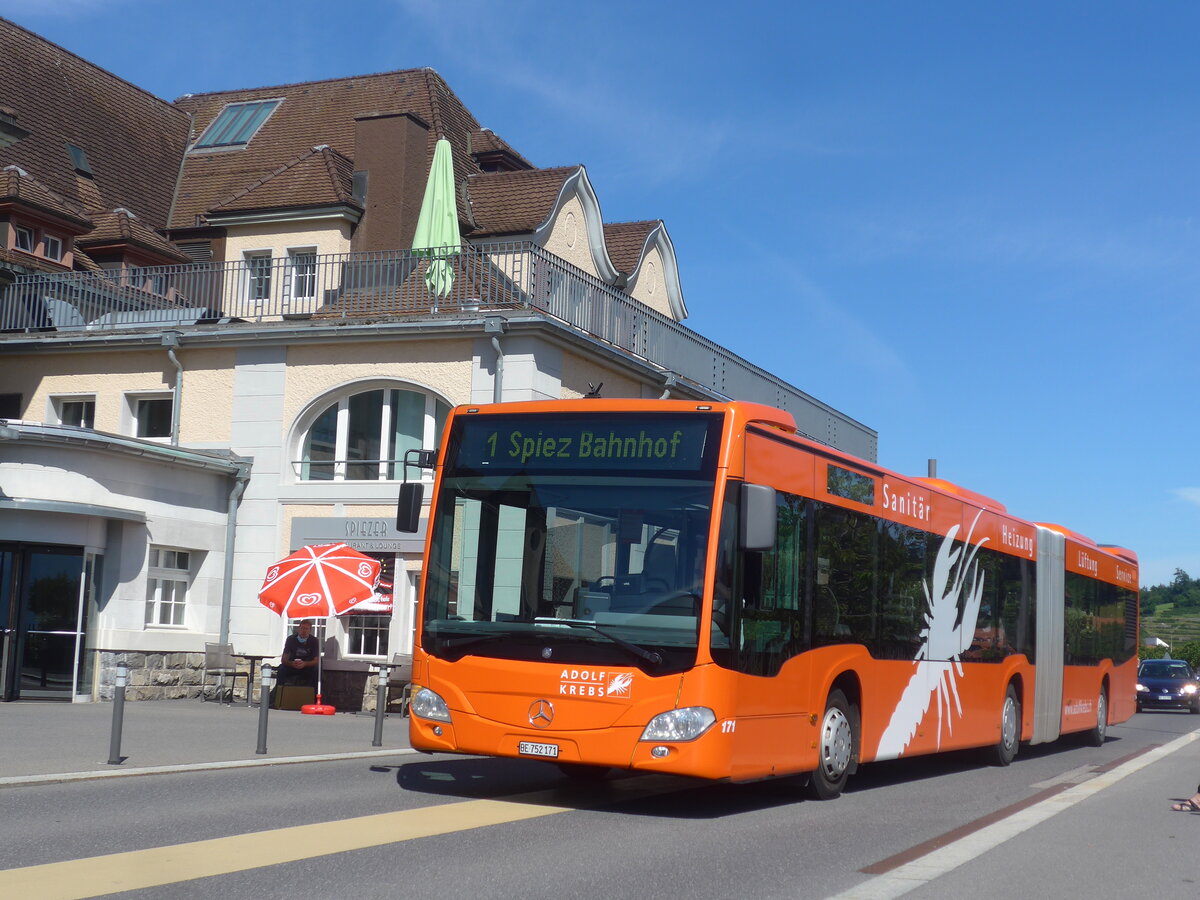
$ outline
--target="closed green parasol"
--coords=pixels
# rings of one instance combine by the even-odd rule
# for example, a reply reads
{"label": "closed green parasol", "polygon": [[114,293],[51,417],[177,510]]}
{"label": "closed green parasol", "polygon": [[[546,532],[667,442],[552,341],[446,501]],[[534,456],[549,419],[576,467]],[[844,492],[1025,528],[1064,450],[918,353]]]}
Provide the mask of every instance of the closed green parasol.
{"label": "closed green parasol", "polygon": [[450,291],[455,277],[451,258],[461,253],[461,240],[455,195],[454,178],[450,142],[441,137],[437,142],[413,241],[413,252],[431,259],[424,279],[430,292],[444,298]]}

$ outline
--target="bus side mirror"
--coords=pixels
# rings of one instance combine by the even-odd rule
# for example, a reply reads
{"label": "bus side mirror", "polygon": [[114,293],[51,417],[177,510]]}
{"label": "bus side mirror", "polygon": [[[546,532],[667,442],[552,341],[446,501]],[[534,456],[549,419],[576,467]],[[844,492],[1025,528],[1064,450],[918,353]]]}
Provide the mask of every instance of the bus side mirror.
{"label": "bus side mirror", "polygon": [[423,485],[419,482],[406,482],[400,486],[397,510],[396,531],[403,533],[417,533],[419,529],[420,516],[423,499]]}
{"label": "bus side mirror", "polygon": [[404,481],[400,488],[397,509],[396,531],[403,533],[417,533],[419,529],[420,514],[423,500],[423,490],[421,482],[408,482],[408,471],[409,467],[432,469],[436,464],[436,452],[432,450],[410,449],[405,452],[403,465]]}
{"label": "bus side mirror", "polygon": [[742,551],[768,551],[774,548],[776,540],[777,511],[776,506],[776,490],[768,486],[753,484],[743,484],[741,492],[740,542]]}

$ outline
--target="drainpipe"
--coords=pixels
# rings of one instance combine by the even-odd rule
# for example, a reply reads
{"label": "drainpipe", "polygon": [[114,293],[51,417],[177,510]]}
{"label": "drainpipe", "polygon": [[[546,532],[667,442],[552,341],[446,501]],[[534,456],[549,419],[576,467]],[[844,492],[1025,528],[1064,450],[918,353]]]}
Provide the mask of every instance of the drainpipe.
{"label": "drainpipe", "polygon": [[175,350],[180,344],[180,334],[175,332],[165,332],[162,336],[162,346],[167,349],[169,359],[176,369],[176,375],[172,411],[171,444],[177,446],[179,442],[179,427],[183,373],[183,367],[176,357]]}
{"label": "drainpipe", "polygon": [[674,374],[668,374],[665,379],[663,392],[658,399],[663,400],[670,399],[672,390],[672,389],[678,382]]}
{"label": "drainpipe", "polygon": [[222,599],[220,621],[219,643],[229,643],[229,631],[238,504],[251,474],[252,459],[240,458],[236,461],[238,468],[234,476],[235,480],[228,499],[224,568],[222,588]]}
{"label": "drainpipe", "polygon": [[505,332],[505,322],[502,317],[490,316],[484,319],[484,333],[492,335],[491,343],[496,354],[496,362],[493,397],[493,403],[502,403],[504,357],[502,349],[497,335]]}

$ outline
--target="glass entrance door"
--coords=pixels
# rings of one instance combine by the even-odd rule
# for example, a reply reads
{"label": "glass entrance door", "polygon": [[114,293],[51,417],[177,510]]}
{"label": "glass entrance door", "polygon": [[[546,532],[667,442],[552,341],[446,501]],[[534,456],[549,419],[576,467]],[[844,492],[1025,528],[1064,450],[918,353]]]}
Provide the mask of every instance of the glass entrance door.
{"label": "glass entrance door", "polygon": [[26,547],[20,551],[18,579],[19,605],[16,628],[15,667],[15,682],[10,690],[11,699],[71,699],[74,693],[75,669],[82,636],[80,630],[81,579],[84,561],[82,547]]}

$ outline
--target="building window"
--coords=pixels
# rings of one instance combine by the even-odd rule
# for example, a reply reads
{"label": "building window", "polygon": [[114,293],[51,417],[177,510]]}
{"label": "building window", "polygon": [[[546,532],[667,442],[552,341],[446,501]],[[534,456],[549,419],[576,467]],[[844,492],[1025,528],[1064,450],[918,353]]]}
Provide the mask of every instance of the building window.
{"label": "building window", "polygon": [[140,397],[133,402],[134,432],[136,436],[144,438],[171,438],[172,414],[173,400],[169,397]]}
{"label": "building window", "polygon": [[147,581],[146,626],[185,627],[186,598],[190,580],[190,569],[191,553],[187,551],[151,546],[149,553]]}
{"label": "building window", "polygon": [[19,393],[0,393],[0,419],[8,419],[17,420],[21,418],[23,396]]}
{"label": "building window", "polygon": [[25,226],[15,225],[15,249],[23,251],[31,254],[35,252],[35,236],[33,230]]}
{"label": "building window", "polygon": [[95,420],[95,398],[63,398],[55,401],[59,423],[65,425],[93,429]]}
{"label": "building window", "polygon": [[192,149],[245,146],[281,101],[277,99],[243,103],[229,104],[222,110],[197,141]]}
{"label": "building window", "polygon": [[247,295],[249,300],[260,302],[269,300],[271,288],[272,258],[269,253],[248,253],[245,257],[247,276]]}
{"label": "building window", "polygon": [[294,301],[310,301],[316,298],[316,285],[317,259],[315,251],[309,250],[290,251],[291,281],[291,296]]}
{"label": "building window", "polygon": [[48,234],[43,237],[44,256],[50,260],[59,261],[63,258],[63,241],[59,238]]}
{"label": "building window", "polygon": [[347,655],[354,656],[386,657],[388,653],[388,639],[391,617],[387,615],[352,615],[345,618],[347,634]]}
{"label": "building window", "polygon": [[315,419],[301,442],[300,480],[403,480],[403,463],[405,452],[411,449],[436,448],[450,407],[444,401],[420,392],[401,389],[377,389],[349,395],[325,408]]}
{"label": "building window", "polygon": [[389,631],[392,618],[395,574],[397,563],[395,554],[367,553],[372,557],[380,561],[381,567],[379,579],[374,596],[354,608],[341,619],[347,638],[347,656],[387,657],[389,649]]}

